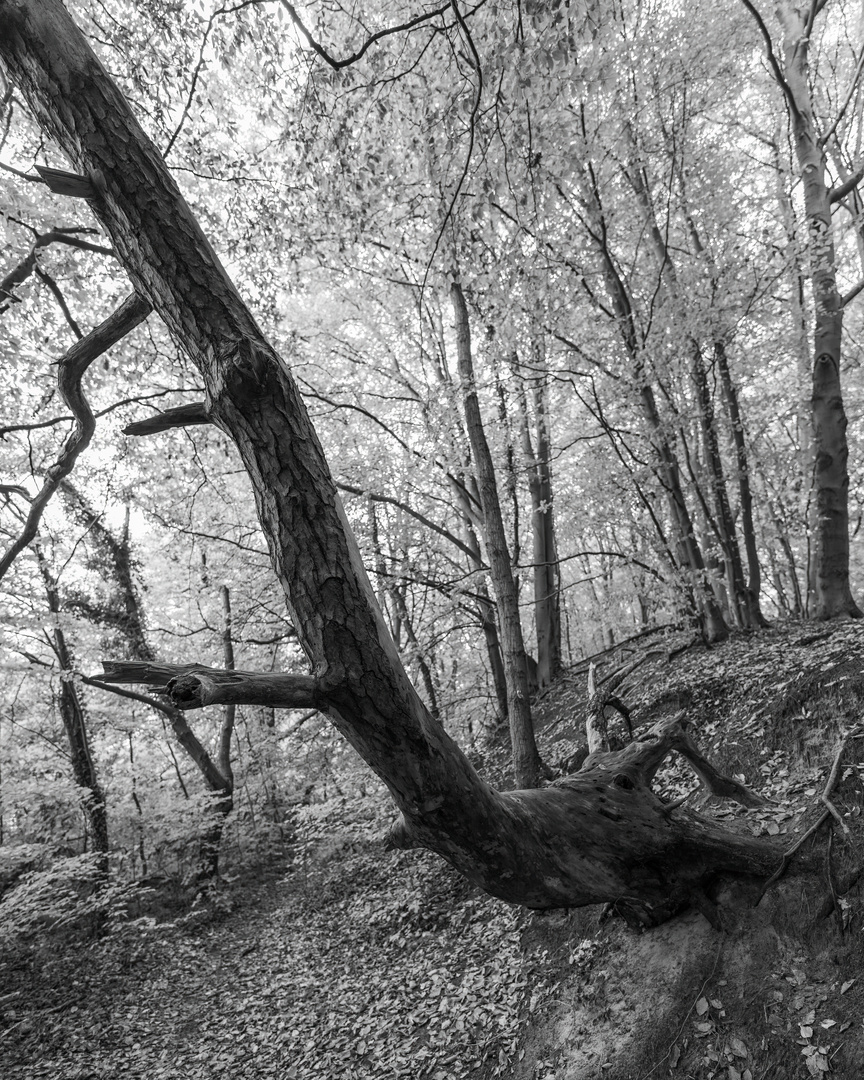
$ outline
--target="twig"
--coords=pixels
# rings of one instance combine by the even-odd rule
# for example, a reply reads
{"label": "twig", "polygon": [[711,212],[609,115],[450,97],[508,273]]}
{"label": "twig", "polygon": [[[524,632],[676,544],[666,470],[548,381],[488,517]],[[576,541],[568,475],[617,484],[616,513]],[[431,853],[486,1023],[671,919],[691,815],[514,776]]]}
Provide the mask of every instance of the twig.
{"label": "twig", "polygon": [[850,733],[847,733],[843,738],[834,760],[833,766],[821,798],[822,802],[841,827],[846,835],[849,835],[849,828],[829,798],[831,792],[836,783],[841,759],[849,741]]}
{"label": "twig", "polygon": [[839,769],[840,761],[850,739],[857,736],[858,732],[848,732],[844,737],[834,759],[828,782],[821,797],[821,801],[829,808],[824,811],[815,822],[783,855],[780,865],[766,882],[755,902],[753,907],[758,906],[768,889],[784,875],[794,855],[802,846],[833,814],[848,833],[844,822],[828,798],[836,782]]}

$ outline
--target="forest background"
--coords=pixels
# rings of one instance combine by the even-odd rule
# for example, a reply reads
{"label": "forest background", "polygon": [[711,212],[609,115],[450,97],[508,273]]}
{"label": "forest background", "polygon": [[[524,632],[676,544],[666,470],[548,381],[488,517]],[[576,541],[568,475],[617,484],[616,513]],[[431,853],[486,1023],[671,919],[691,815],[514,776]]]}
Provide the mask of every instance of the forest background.
{"label": "forest background", "polygon": [[[228,272],[291,367],[315,422],[387,624],[426,706],[462,746],[479,755],[509,722],[517,782],[538,781],[529,702],[585,657],[642,635],[685,629],[709,643],[783,619],[860,617],[853,595],[862,570],[854,542],[862,517],[859,385],[864,226],[862,215],[862,9],[848,2],[759,10],[740,4],[499,4],[296,9],[289,4],[78,3],[69,9],[164,157]],[[131,312],[125,336],[83,371],[89,336],[129,293],[114,252],[63,169],[69,164],[43,136],[10,79],[0,87],[0,198],[7,237],[0,286],[4,394],[2,438],[3,709],[0,715],[0,844],[20,854],[14,875],[50,856],[95,852],[116,881],[158,877],[197,883],[215,874],[219,858],[236,868],[285,850],[301,816],[377,784],[316,710],[225,705],[190,717],[164,699],[110,686],[94,674],[100,659],[305,673],[305,659],[273,574],[246,475],[228,438],[194,409],[204,393],[199,374],[156,318]]]}

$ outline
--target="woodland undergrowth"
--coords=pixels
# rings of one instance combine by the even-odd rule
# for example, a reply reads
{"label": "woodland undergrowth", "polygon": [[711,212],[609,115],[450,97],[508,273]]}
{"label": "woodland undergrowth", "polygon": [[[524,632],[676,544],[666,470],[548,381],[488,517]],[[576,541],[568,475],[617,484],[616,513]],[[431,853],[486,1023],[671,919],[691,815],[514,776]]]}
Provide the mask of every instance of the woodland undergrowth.
{"label": "woodland undergrowth", "polygon": [[[543,1034],[564,1001],[584,1000],[598,963],[607,974],[615,942],[596,935],[597,912],[534,914],[513,909],[476,891],[431,854],[383,851],[381,838],[393,813],[382,791],[368,784],[366,797],[337,798],[302,809],[292,849],[276,862],[229,867],[222,882],[190,905],[154,892],[129,905],[121,889],[105,909],[74,921],[75,899],[68,890],[62,916],[35,919],[0,943],[0,1075],[11,1078],[180,1077],[378,1078],[438,1080],[569,1076],[566,1052]],[[763,809],[744,810],[697,793],[695,777],[676,758],[657,779],[663,798],[689,797],[694,805],[756,835],[788,835],[790,845],[824,808],[819,799],[841,737],[861,722],[864,685],[864,627],[849,623],[828,627],[792,625],[669,656],[681,643],[675,639],[635,651],[624,647],[601,658],[599,677],[639,660],[617,695],[627,702],[637,728],[679,711],[689,719],[696,740],[716,763],[771,798]],[[756,1070],[757,1046],[734,1034],[700,970],[686,987],[679,1015],[644,1041],[644,1074],[747,1079],[782,1074]],[[838,978],[837,999],[844,1006],[822,1026],[809,998],[773,991],[777,1024],[763,1035],[762,1065],[783,1050],[784,1076],[843,1074],[841,1046],[860,1030],[862,997],[857,971]],[[536,705],[543,757],[559,770],[580,754],[586,678],[579,668],[569,671]],[[851,832],[836,829],[831,850],[838,871],[862,861],[860,819],[864,802],[864,740],[850,739],[831,799]],[[847,959],[862,931],[860,903],[855,888],[822,916],[817,905],[807,913],[818,933],[835,934]],[[14,913],[15,896],[38,896],[38,871],[7,892],[0,912]],[[495,779],[504,764],[503,749],[492,747],[479,764]],[[802,953],[791,990],[806,988],[811,977]],[[811,842],[828,848],[825,829]]]}

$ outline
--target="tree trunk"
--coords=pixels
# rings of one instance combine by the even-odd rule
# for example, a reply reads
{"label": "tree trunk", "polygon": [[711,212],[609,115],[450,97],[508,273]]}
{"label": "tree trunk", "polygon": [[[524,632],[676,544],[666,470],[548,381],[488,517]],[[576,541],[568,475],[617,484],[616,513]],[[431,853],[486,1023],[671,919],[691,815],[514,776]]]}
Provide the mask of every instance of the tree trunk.
{"label": "tree trunk", "polygon": [[697,608],[703,634],[707,642],[718,642],[728,637],[728,628],[707,581],[705,563],[682,487],[678,459],[663,425],[653,389],[646,376],[645,364],[633,307],[627,288],[619,272],[608,244],[608,233],[601,203],[592,174],[591,181],[583,184],[583,192],[593,220],[591,240],[600,263],[625,350],[633,366],[642,414],[646,424],[655,459],[654,470],[666,496],[673,525],[679,564],[687,579]]}
{"label": "tree trunk", "polygon": [[760,602],[761,584],[761,569],[758,556],[752,508],[752,495],[747,450],[737,391],[731,375],[725,344],[717,340],[714,347],[714,353],[720,376],[731,427],[736,459],[742,530],[748,567],[748,578],[742,602],[746,610],[747,626],[765,627],[769,625],[761,610]]}
{"label": "tree trunk", "polygon": [[550,444],[543,382],[538,378],[534,388],[536,453],[531,437],[528,409],[524,388],[520,385],[519,408],[522,446],[527,468],[531,506],[534,606],[537,647],[537,681],[540,689],[550,685],[562,668],[561,647],[560,586],[553,504],[553,492],[550,461]]}
{"label": "tree trunk", "polygon": [[455,281],[450,289],[456,321],[457,356],[468,437],[472,452],[483,512],[486,545],[499,619],[499,627],[508,693],[508,714],[514,774],[517,784],[523,787],[535,787],[539,784],[542,765],[536,744],[531,713],[528,668],[523,639],[517,590],[506,540],[493,463],[483,426],[475,384],[468,313],[461,287]]}
{"label": "tree trunk", "polygon": [[[508,691],[495,606],[489,593],[485,577],[479,581],[475,591],[477,596],[480,622],[485,642],[488,661],[494,689],[498,721],[503,722],[508,718]],[[482,569],[484,565],[481,554],[479,542],[470,511],[469,502],[465,489],[453,484],[454,495],[462,520],[466,545],[469,549],[471,562],[476,569]]]}
{"label": "tree trunk", "polygon": [[[327,712],[336,727],[384,780],[402,812],[390,839],[401,846],[419,844],[439,853],[481,888],[508,901],[538,908],[612,902],[634,921],[655,925],[695,899],[721,874],[767,875],[780,862],[782,841],[744,836],[659,799],[649,789],[652,776],[665,754],[686,744],[680,723],[669,721],[622,750],[595,761],[582,773],[554,787],[501,793],[486,785],[439,723],[435,723],[407,678],[378,607],[314,431],[291,374],[264,339],[226,275],[161,160],[77,28],[57,0],[0,0],[0,59],[45,132],[56,139],[93,187],[92,202],[137,290],[150,302],[202,373],[210,418],[233,438],[250,477],[264,533],[313,676],[281,676],[284,702],[310,701]],[[221,685],[237,701],[243,700],[244,673],[230,672]],[[193,671],[177,682],[184,702],[198,680]]]}
{"label": "tree trunk", "polygon": [[846,418],[842,399],[840,375],[843,310],[836,278],[836,259],[824,154],[815,129],[809,85],[808,36],[809,7],[796,8],[790,0],[781,0],[776,11],[784,31],[785,74],[796,153],[800,171],[809,234],[810,276],[814,302],[814,354],[811,404],[814,442],[814,480],[816,506],[816,619],[829,619],[841,616],[863,617],[852,596],[849,581],[849,547]]}
{"label": "tree trunk", "polygon": [[[107,564],[104,568],[106,580],[113,579],[120,594],[113,597],[113,611],[104,607],[97,613],[122,635],[132,657],[141,662],[155,662],[155,654],[147,639],[144,618],[133,574],[128,507],[122,536],[119,540],[106,526],[102,518],[71,483],[64,481],[60,489]],[[196,765],[207,787],[215,796],[215,809],[218,819],[205,833],[201,845],[201,878],[207,880],[217,876],[220,844],[225,818],[233,808],[233,777],[231,769],[230,746],[234,724],[235,704],[224,706],[216,763],[190,728],[181,711],[159,703],[159,709],[168,717],[177,740]],[[223,585],[220,590],[223,612],[223,657],[226,669],[231,670],[234,665],[230,604],[227,588]],[[92,613],[95,607],[79,599],[75,605],[86,615]]]}
{"label": "tree trunk", "polygon": [[[97,864],[102,876],[107,875],[109,846],[107,813],[104,794],[99,783],[97,771],[92,756],[84,709],[76,686],[72,679],[74,662],[62,630],[56,625],[51,633],[54,651],[61,669],[59,704],[60,713],[70,749],[70,758],[75,782],[81,790],[81,804],[87,823],[90,844],[99,859]],[[58,616],[61,608],[57,585],[42,553],[37,546],[38,565],[46,588],[49,610],[54,616]]]}

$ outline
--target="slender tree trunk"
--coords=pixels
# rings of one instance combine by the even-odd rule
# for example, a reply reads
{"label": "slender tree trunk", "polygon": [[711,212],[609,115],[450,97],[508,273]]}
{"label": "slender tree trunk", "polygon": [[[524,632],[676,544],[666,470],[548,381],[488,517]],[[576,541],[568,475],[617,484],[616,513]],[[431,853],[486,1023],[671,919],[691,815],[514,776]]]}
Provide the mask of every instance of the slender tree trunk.
{"label": "slender tree trunk", "polygon": [[[508,691],[502,651],[495,606],[489,594],[485,578],[479,581],[475,590],[477,596],[481,629],[483,633],[495,696],[498,720],[502,722],[508,719]],[[461,515],[466,546],[472,551],[471,562],[475,568],[480,569],[484,567],[478,538],[468,504],[468,499],[464,488],[454,485],[454,496]]]}
{"label": "slender tree trunk", "polygon": [[530,431],[528,409],[524,388],[520,387],[519,408],[522,448],[527,467],[531,506],[534,606],[537,647],[537,681],[540,689],[550,685],[562,668],[561,645],[560,586],[553,503],[553,491],[550,462],[550,445],[543,384],[538,380],[534,392],[536,453]]}
{"label": "slender tree trunk", "polygon": [[531,713],[527,663],[522,632],[517,591],[504,529],[493,462],[483,426],[475,384],[468,313],[461,286],[454,282],[450,290],[456,321],[457,355],[467,432],[474,462],[484,518],[486,547],[496,599],[508,695],[508,713],[514,773],[518,785],[527,788],[538,786],[542,767],[535,740]]}
{"label": "slender tree trunk", "polygon": [[765,627],[769,625],[761,610],[760,604],[761,582],[761,569],[758,556],[753,515],[753,505],[747,449],[737,391],[732,378],[725,345],[722,341],[716,341],[714,349],[715,360],[719,371],[731,427],[735,452],[743,536],[748,568],[748,578],[743,599],[747,614],[748,626]]}
{"label": "slender tree trunk", "polygon": [[742,602],[745,589],[742,566],[734,524],[726,490],[726,485],[717,436],[713,403],[701,351],[695,341],[692,345],[691,373],[695,387],[703,450],[713,498],[713,508],[712,523],[722,552],[731,595],[731,606],[734,617],[739,626],[746,626],[746,611]]}
{"label": "slender tree trunk", "polygon": [[682,487],[678,460],[664,428],[652,386],[648,380],[633,307],[627,288],[619,273],[610,249],[605,218],[592,172],[583,189],[593,219],[591,239],[600,262],[625,349],[632,364],[642,412],[654,451],[656,473],[667,499],[674,530],[679,563],[689,581],[698,610],[704,637],[709,642],[718,642],[728,637],[728,627],[706,579],[705,564]]}
{"label": "slender tree trunk", "polygon": [[806,563],[806,587],[802,611],[805,617],[813,612],[816,606],[816,577],[817,567],[816,548],[817,524],[815,512],[814,483],[815,468],[812,407],[812,361],[805,296],[806,278],[802,262],[802,252],[806,243],[802,238],[792,193],[795,181],[790,175],[786,157],[780,153],[781,128],[779,124],[774,137],[774,161],[777,199],[786,235],[786,257],[790,272],[789,296],[796,375],[796,421],[800,478],[800,511],[805,530],[808,556]]}
{"label": "slender tree trunk", "polygon": [[843,314],[842,300],[837,287],[836,258],[824,156],[814,122],[809,82],[809,6],[797,7],[789,0],[781,0],[776,10],[784,32],[785,74],[796,153],[800,172],[809,234],[810,276],[814,305],[814,356],[811,400],[814,442],[814,482],[816,498],[816,618],[829,619],[841,616],[862,617],[862,613],[852,597],[849,580],[848,449],[846,434],[847,423],[842,397],[840,376]]}
{"label": "slender tree trunk", "polygon": [[[62,630],[56,625],[51,633],[53,648],[61,670],[59,710],[69,745],[74,781],[81,791],[81,804],[86,820],[90,844],[98,859],[98,869],[104,877],[108,871],[109,840],[106,803],[92,755],[84,708],[77,688],[72,679],[74,661]],[[37,546],[36,552],[40,570],[46,589],[49,611],[55,616],[60,615],[61,605],[57,585],[42,553]]]}
{"label": "slender tree trunk", "polygon": [[[732,432],[742,523],[742,530],[748,570],[748,580],[744,586],[743,571],[734,520],[730,512],[725,482],[722,478],[722,467],[707,382],[703,387],[704,371],[697,375],[697,390],[711,414],[710,435],[712,456],[716,457],[716,465],[711,466],[715,476],[715,486],[720,483],[724,508],[720,510],[720,498],[715,494],[719,517],[726,522],[725,529],[734,547],[733,556],[740,585],[739,604],[743,614],[743,625],[754,627],[766,627],[768,623],[760,608],[761,576],[753,519],[748,459],[743,422],[737,394],[727,357],[726,343],[721,333],[714,330],[714,359],[720,371],[723,393]],[[714,282],[717,278],[717,270],[710,252],[703,244],[697,225],[688,207],[683,175],[679,171],[679,180],[683,209],[694,250],[707,263]]]}
{"label": "slender tree trunk", "polygon": [[[142,662],[155,662],[155,654],[148,640],[138,592],[135,583],[128,523],[128,508],[123,532],[119,540],[106,526],[102,518],[74,486],[66,480],[60,488],[71,508],[83,524],[107,564],[106,575],[110,575],[119,593],[114,595],[114,607],[119,610],[110,622],[124,637],[131,656]],[[225,706],[215,762],[190,728],[182,711],[163,704],[162,711],[169,718],[175,737],[197,767],[209,791],[213,793],[215,810],[218,820],[206,831],[201,844],[201,879],[216,877],[224,818],[233,810],[233,777],[231,769],[230,748],[235,716],[234,706]],[[226,668],[234,665],[230,623],[230,601],[226,586],[221,587],[221,597],[223,612],[223,654]],[[188,798],[178,767],[176,773]]]}

